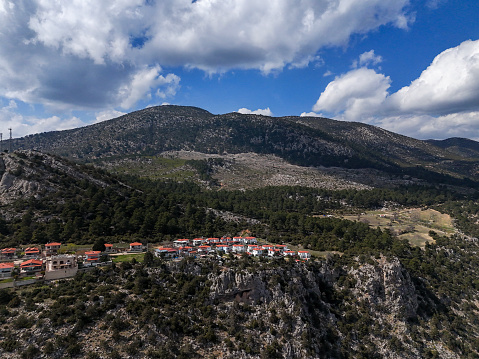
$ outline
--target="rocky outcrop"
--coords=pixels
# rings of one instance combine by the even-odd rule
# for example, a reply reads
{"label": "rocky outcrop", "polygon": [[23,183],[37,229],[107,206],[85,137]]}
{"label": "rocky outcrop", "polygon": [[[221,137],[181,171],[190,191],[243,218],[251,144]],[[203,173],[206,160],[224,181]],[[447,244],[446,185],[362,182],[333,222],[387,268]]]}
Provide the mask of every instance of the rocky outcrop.
{"label": "rocky outcrop", "polygon": [[372,306],[382,306],[391,314],[398,318],[412,318],[417,315],[418,301],[416,291],[409,274],[401,264],[397,258],[388,260],[383,256],[373,264],[363,263],[357,268],[352,268],[347,272],[356,282],[353,292],[358,298],[365,301]]}
{"label": "rocky outcrop", "polygon": [[65,189],[70,184],[76,181],[85,180],[103,188],[107,186],[106,183],[84,172],[76,165],[65,160],[35,151],[17,151],[11,154],[5,153],[0,153],[0,204],[3,205],[11,203],[19,199],[26,199],[32,197],[41,198],[44,194],[54,192],[61,188]]}

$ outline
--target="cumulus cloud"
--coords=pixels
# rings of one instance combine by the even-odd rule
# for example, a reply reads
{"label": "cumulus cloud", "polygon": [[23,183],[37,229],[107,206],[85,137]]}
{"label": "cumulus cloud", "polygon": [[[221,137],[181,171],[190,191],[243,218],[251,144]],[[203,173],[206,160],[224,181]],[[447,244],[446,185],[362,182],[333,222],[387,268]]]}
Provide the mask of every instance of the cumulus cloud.
{"label": "cumulus cloud", "polygon": [[345,118],[351,120],[360,116],[370,115],[372,112],[377,111],[377,107],[383,103],[388,93],[387,91],[391,82],[390,78],[378,73],[371,69],[363,68],[359,68],[337,77],[331,82],[327,86],[324,92],[322,92],[317,102],[313,107],[313,112],[324,111],[336,114],[342,113]]}
{"label": "cumulus cloud", "polygon": [[[151,68],[146,67],[133,74],[130,82],[121,87],[119,91],[119,98],[122,98],[121,107],[125,109],[131,108],[135,103],[141,99],[151,99],[151,89],[159,88],[156,93],[158,97],[164,98],[168,95],[173,96],[176,92],[179,86],[180,78],[173,74],[169,74],[165,77],[160,74],[162,70],[160,66],[156,66]],[[166,86],[166,90],[162,89]]]}
{"label": "cumulus cloud", "polygon": [[300,117],[325,117],[321,114],[319,114],[315,112],[304,112],[302,113],[301,113]]}
{"label": "cumulus cloud", "polygon": [[[113,1],[72,0],[67,2],[44,0],[2,0],[0,15],[0,54],[9,54],[0,58],[0,95],[32,103],[43,103],[57,107],[98,109],[115,105],[130,106],[142,96],[174,96],[179,78],[172,74],[158,75],[157,66],[176,66],[201,69],[211,73],[219,73],[233,69],[258,69],[266,73],[277,70],[307,66],[311,62],[318,62],[317,51],[326,46],[345,46],[352,34],[364,34],[386,24],[402,27],[409,17],[405,9],[410,0],[372,0],[364,1],[332,0],[328,1],[304,0],[300,2],[289,0],[267,1],[245,0],[173,0],[155,1],[129,0]],[[148,85],[140,86],[138,78],[147,76]]]}
{"label": "cumulus cloud", "polygon": [[468,137],[474,136],[471,131],[479,134],[479,40],[475,41],[468,40],[453,48],[448,49],[437,55],[429,67],[423,71],[421,75],[409,85],[392,94],[388,92],[391,82],[390,78],[374,70],[363,67],[349,71],[330,82],[313,107],[314,112],[324,111],[336,118],[353,121],[360,121],[378,125],[391,130],[421,138],[446,136],[450,135]]}
{"label": "cumulus cloud", "polygon": [[104,121],[122,116],[126,114],[127,113],[119,111],[112,109],[108,110],[107,110],[96,113],[95,116],[96,118],[95,123],[103,122]]}
{"label": "cumulus cloud", "polygon": [[78,127],[86,125],[86,124],[76,117],[72,117],[64,119],[57,116],[53,116],[46,118],[39,118],[31,116],[23,116],[14,111],[18,108],[15,101],[10,101],[8,105],[0,108],[0,130],[3,134],[3,139],[6,139],[9,135],[8,129],[12,128],[12,134],[14,138],[20,137],[31,134],[56,130],[64,130]]}
{"label": "cumulus cloud", "polygon": [[243,114],[253,114],[267,116],[273,116],[273,114],[269,107],[268,108],[262,109],[258,109],[253,111],[246,108],[241,108],[236,112]]}

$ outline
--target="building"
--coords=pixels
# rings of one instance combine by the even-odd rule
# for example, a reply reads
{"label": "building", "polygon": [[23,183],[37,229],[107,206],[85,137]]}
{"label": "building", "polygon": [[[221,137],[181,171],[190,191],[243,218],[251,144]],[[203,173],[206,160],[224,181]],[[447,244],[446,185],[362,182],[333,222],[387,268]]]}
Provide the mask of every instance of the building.
{"label": "building", "polygon": [[198,246],[203,244],[203,239],[201,238],[196,238],[192,240],[192,245],[194,246]]}
{"label": "building", "polygon": [[188,239],[178,239],[173,242],[174,246],[178,248],[186,246],[190,244],[190,240]]}
{"label": "building", "polygon": [[203,254],[207,253],[206,254],[210,252],[212,248],[211,246],[205,245],[201,245],[203,246],[199,246],[197,251],[198,251],[199,254]]}
{"label": "building", "polygon": [[221,251],[225,253],[229,253],[231,251],[231,247],[229,245],[221,244],[220,245],[216,245],[216,247],[215,247],[217,251]]}
{"label": "building", "polygon": [[308,260],[311,258],[311,253],[310,255],[309,251],[298,251],[298,255],[301,259]]}
{"label": "building", "polygon": [[5,248],[0,251],[0,257],[4,259],[10,259],[14,257],[16,253],[16,248]]}
{"label": "building", "polygon": [[264,252],[264,251],[263,247],[259,246],[257,246],[253,248],[250,252],[253,256],[262,256]]}
{"label": "building", "polygon": [[39,272],[43,270],[43,260],[31,259],[20,264],[20,269],[21,273],[25,273],[26,275],[30,275]]}
{"label": "building", "polygon": [[60,249],[61,245],[62,244],[57,242],[53,242],[51,243],[45,244],[45,255],[48,256],[56,255]]}
{"label": "building", "polygon": [[14,266],[14,263],[0,263],[0,278],[9,278],[11,277]]}
{"label": "building", "polygon": [[159,247],[155,249],[154,253],[156,257],[165,258],[173,258],[177,256],[178,254],[178,249],[166,247]]}
{"label": "building", "polygon": [[242,244],[234,244],[232,247],[233,252],[238,253],[244,253],[245,251],[245,246]]}
{"label": "building", "polygon": [[86,263],[95,264],[93,263],[98,263],[100,260],[100,256],[101,252],[99,251],[87,251],[89,252],[85,252],[85,259]]}
{"label": "building", "polygon": [[60,279],[75,276],[78,271],[77,257],[73,255],[58,255],[49,257],[46,261],[46,266],[45,279],[48,280]]}
{"label": "building", "polygon": [[112,253],[114,252],[113,245],[111,244],[104,244],[105,246],[105,251],[103,252],[108,253]]}
{"label": "building", "polygon": [[136,242],[132,242],[134,243],[130,243],[130,251],[133,252],[139,252],[143,251],[143,247],[142,243]]}
{"label": "building", "polygon": [[25,248],[24,252],[25,256],[25,258],[38,258],[40,255],[40,249],[36,247],[27,247],[29,248]]}
{"label": "building", "polygon": [[288,251],[283,251],[283,255],[286,256],[295,256],[296,254],[296,252],[295,251],[287,250]]}

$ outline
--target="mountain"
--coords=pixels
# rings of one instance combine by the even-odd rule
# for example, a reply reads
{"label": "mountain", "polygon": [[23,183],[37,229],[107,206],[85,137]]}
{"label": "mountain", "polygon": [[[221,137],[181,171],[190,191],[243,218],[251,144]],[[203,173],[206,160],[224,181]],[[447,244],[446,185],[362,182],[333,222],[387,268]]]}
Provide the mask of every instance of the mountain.
{"label": "mountain", "polygon": [[443,140],[431,140],[425,141],[433,145],[447,150],[460,156],[477,160],[479,159],[479,142],[464,138],[458,138],[456,137]]}
{"label": "mountain", "polygon": [[414,177],[438,183],[445,182],[460,184],[463,177],[475,180],[479,179],[477,162],[469,156],[433,144],[393,133],[370,125],[319,118],[295,117],[272,117],[234,113],[215,115],[196,107],[160,106],[138,111],[104,122],[77,129],[31,135],[18,140],[15,148],[34,149],[85,162],[110,163],[134,156],[163,156],[174,151],[179,158],[181,153],[199,153],[208,155],[223,156],[234,154],[254,153],[261,156],[274,156],[291,164],[303,167],[313,167],[342,168],[348,170],[373,169],[397,178]]}

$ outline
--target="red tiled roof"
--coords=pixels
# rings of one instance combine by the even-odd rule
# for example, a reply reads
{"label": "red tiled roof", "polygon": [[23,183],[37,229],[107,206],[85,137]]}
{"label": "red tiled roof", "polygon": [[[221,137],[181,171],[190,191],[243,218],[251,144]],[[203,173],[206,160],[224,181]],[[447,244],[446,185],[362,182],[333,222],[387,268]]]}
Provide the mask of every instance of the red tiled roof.
{"label": "red tiled roof", "polygon": [[14,263],[0,263],[0,269],[8,268],[12,268],[14,267]]}
{"label": "red tiled roof", "polygon": [[20,267],[38,266],[42,266],[43,264],[44,263],[40,260],[31,259],[21,263]]}
{"label": "red tiled roof", "polygon": [[56,246],[61,246],[61,243],[56,242],[52,242],[52,243],[45,244],[45,247]]}
{"label": "red tiled roof", "polygon": [[84,253],[86,254],[84,255],[96,255],[102,253],[99,251],[89,251]]}
{"label": "red tiled roof", "polygon": [[134,243],[130,243],[130,246],[142,246],[142,243],[136,242],[132,242]]}
{"label": "red tiled roof", "polygon": [[106,248],[107,247],[113,247],[113,245],[111,244],[104,244]]}
{"label": "red tiled roof", "polygon": [[173,248],[165,247],[158,247],[157,249],[161,251],[167,251],[172,252],[172,251],[176,252],[177,250]]}
{"label": "red tiled roof", "polygon": [[298,251],[298,253],[309,253],[309,251]]}
{"label": "red tiled roof", "polygon": [[1,252],[2,254],[13,253],[16,251],[16,248],[5,248],[1,250]]}

